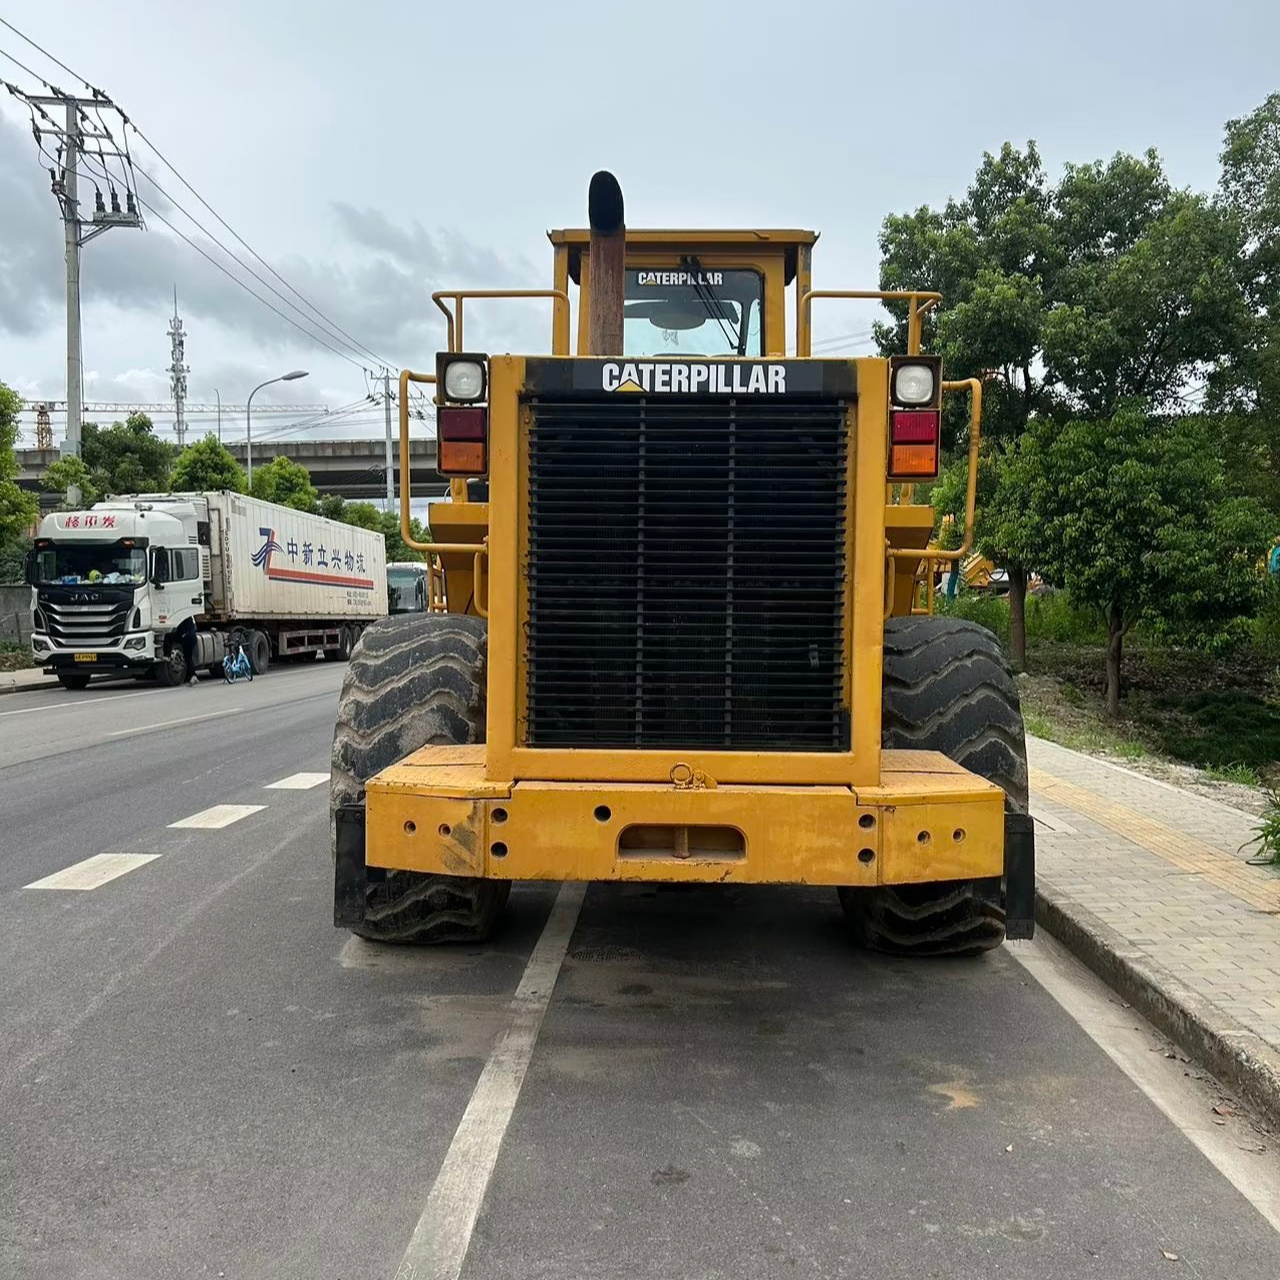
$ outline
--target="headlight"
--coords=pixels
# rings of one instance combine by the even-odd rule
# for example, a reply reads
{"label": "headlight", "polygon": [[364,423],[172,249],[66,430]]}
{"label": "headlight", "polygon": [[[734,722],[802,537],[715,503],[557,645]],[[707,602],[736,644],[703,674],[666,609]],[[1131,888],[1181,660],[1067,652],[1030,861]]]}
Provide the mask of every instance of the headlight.
{"label": "headlight", "polygon": [[471,361],[456,361],[447,365],[445,373],[445,395],[447,399],[461,401],[472,401],[482,398],[484,391],[484,369],[480,363]]}
{"label": "headlight", "polygon": [[49,647],[49,643],[43,639],[33,638],[31,643],[33,653],[42,653],[48,651]]}
{"label": "headlight", "polygon": [[141,650],[145,648],[148,640],[148,636],[134,636],[125,640],[123,647],[126,650]]}
{"label": "headlight", "polygon": [[928,404],[933,401],[935,390],[935,372],[931,366],[924,364],[904,363],[896,367],[894,377],[893,398],[896,403],[907,405],[919,405]]}

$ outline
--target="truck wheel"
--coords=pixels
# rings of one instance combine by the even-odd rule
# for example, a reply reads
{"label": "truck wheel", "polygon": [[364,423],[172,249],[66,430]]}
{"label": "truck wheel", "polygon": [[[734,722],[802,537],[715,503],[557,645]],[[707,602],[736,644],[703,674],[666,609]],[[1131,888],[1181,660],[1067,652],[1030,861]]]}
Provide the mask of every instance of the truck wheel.
{"label": "truck wheel", "polygon": [[[916,616],[888,619],[885,627],[882,739],[885,748],[940,751],[955,762],[1004,788],[1006,812],[1027,812],[1028,790],[1024,727],[1015,682],[993,633],[971,622],[951,618]],[[928,884],[839,889],[839,894],[854,940],[872,949],[903,955],[972,956],[999,946],[1005,937],[1005,915],[1000,887],[991,881],[953,881]]]}
{"label": "truck wheel", "polygon": [[255,675],[262,675],[268,670],[271,660],[270,643],[267,636],[262,631],[254,631],[250,633],[247,652],[252,670]]}
{"label": "truck wheel", "polygon": [[155,668],[157,678],[161,684],[170,687],[182,686],[188,678],[186,658],[180,645],[175,644]]}
{"label": "truck wheel", "polygon": [[323,660],[347,662],[350,658],[355,645],[356,637],[350,627],[345,624],[339,630],[339,644],[337,648],[323,650]]}
{"label": "truck wheel", "polygon": [[64,689],[72,691],[82,691],[87,687],[90,681],[90,675],[79,673],[59,673],[57,677],[60,684]]}
{"label": "truck wheel", "polygon": [[[342,683],[333,745],[331,776],[331,851],[335,832],[333,814],[340,805],[362,802],[366,779],[428,744],[467,744],[484,742],[487,626],[483,620],[463,615],[435,614],[382,618],[363,630]],[[374,941],[410,943],[480,942],[489,936],[508,897],[511,881],[368,869],[365,921],[352,932]]]}

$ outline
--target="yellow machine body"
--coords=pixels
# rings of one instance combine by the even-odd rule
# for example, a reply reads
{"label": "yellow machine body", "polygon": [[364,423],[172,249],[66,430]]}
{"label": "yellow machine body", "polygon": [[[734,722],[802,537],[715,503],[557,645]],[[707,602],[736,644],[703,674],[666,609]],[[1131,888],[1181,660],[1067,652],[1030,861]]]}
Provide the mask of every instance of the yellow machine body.
{"label": "yellow machine body", "polygon": [[[367,781],[364,856],[368,867],[515,880],[646,880],[854,885],[901,884],[1001,876],[1004,862],[1004,793],[936,752],[881,749],[882,649],[886,617],[930,610],[936,566],[968,555],[972,525],[972,496],[965,545],[955,552],[932,549],[933,508],[913,502],[910,487],[887,485],[888,359],[811,360],[809,312],[816,298],[892,298],[908,307],[909,348],[919,351],[920,317],[937,295],[815,292],[810,285],[811,231],[627,231],[627,268],[669,268],[695,252],[700,268],[749,267],[764,280],[760,359],[786,360],[789,336],[803,364],[846,366],[857,390],[847,401],[847,509],[843,596],[843,700],[849,723],[848,751],[544,748],[529,745],[526,678],[529,611],[529,434],[533,420],[531,371],[584,360],[591,299],[587,231],[553,232],[554,280],[551,290],[439,294],[435,299],[448,318],[450,351],[464,351],[463,300],[499,297],[541,297],[553,302],[552,357],[491,356],[488,363],[488,501],[469,501],[466,481],[452,480],[450,500],[430,506],[431,607],[488,618],[486,741],[480,746],[426,746]],[[407,460],[409,383],[435,383],[435,375],[405,371],[401,376],[401,458]],[[976,454],[980,386],[943,383],[945,390],[971,392],[971,446]],[[570,285],[578,288],[578,337],[570,334]],[[407,541],[409,478],[402,473],[402,517]],[[788,336],[788,291],[795,321]]]}

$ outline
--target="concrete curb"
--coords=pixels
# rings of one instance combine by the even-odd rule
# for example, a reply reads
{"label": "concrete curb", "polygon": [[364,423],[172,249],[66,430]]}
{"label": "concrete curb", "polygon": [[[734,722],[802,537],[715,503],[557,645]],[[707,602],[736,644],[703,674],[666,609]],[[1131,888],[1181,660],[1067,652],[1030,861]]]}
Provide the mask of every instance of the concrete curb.
{"label": "concrete curb", "polygon": [[1086,909],[1072,902],[1069,906],[1038,889],[1036,897],[1036,921],[1168,1037],[1192,1055],[1222,1081],[1237,1090],[1241,1099],[1257,1109],[1274,1132],[1280,1133],[1280,1050],[1191,990]]}
{"label": "concrete curb", "polygon": [[27,681],[20,683],[6,680],[3,673],[0,673],[0,697],[7,694],[60,687],[56,677],[38,681]]}

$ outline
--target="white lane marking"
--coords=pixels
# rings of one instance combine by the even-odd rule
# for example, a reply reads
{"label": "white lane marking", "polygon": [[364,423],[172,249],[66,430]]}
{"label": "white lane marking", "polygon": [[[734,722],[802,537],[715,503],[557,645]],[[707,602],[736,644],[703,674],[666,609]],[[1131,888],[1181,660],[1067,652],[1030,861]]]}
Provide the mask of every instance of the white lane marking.
{"label": "white lane marking", "polygon": [[485,1064],[395,1276],[395,1280],[458,1280],[484,1197],[533,1052],[534,1046],[581,908],[586,889],[584,884],[568,883],[562,886],[511,1003],[512,1023]]}
{"label": "white lane marking", "polygon": [[1029,811],[1035,821],[1055,833],[1073,835],[1078,834],[1077,829],[1062,819],[1049,813],[1035,804],[1029,804]]}
{"label": "white lane marking", "polygon": [[237,712],[245,708],[233,707],[216,712],[186,717],[115,731],[110,731],[105,737],[125,736],[219,717]]}
{"label": "white lane marking", "polygon": [[35,707],[0,712],[0,717],[32,713],[42,711],[58,711],[92,703],[103,705],[107,703],[152,694],[151,689],[126,693],[116,693],[106,690],[100,697],[71,700]]}
{"label": "white lane marking", "polygon": [[31,889],[72,890],[85,891],[95,889],[152,861],[161,856],[156,854],[96,854],[76,864],[24,886]]}
{"label": "white lane marking", "polygon": [[331,780],[328,772],[299,772],[265,786],[264,789],[304,790],[315,787]]}
{"label": "white lane marking", "polygon": [[1184,1074],[1182,1062],[1152,1051],[1152,1042],[1162,1039],[1134,1010],[1119,1007],[1111,990],[1069,954],[1056,940],[1041,933],[1034,941],[1012,943],[1007,950],[1182,1133],[1262,1215],[1275,1231],[1280,1231],[1280,1169],[1274,1159],[1260,1159],[1256,1151],[1240,1149],[1257,1145],[1258,1137],[1244,1117],[1233,1117],[1223,1126],[1213,1125],[1210,1104],[1200,1086]]}
{"label": "white lane marking", "polygon": [[239,804],[223,804],[213,806],[188,817],[167,825],[171,828],[211,829],[221,829],[264,809],[265,805]]}

